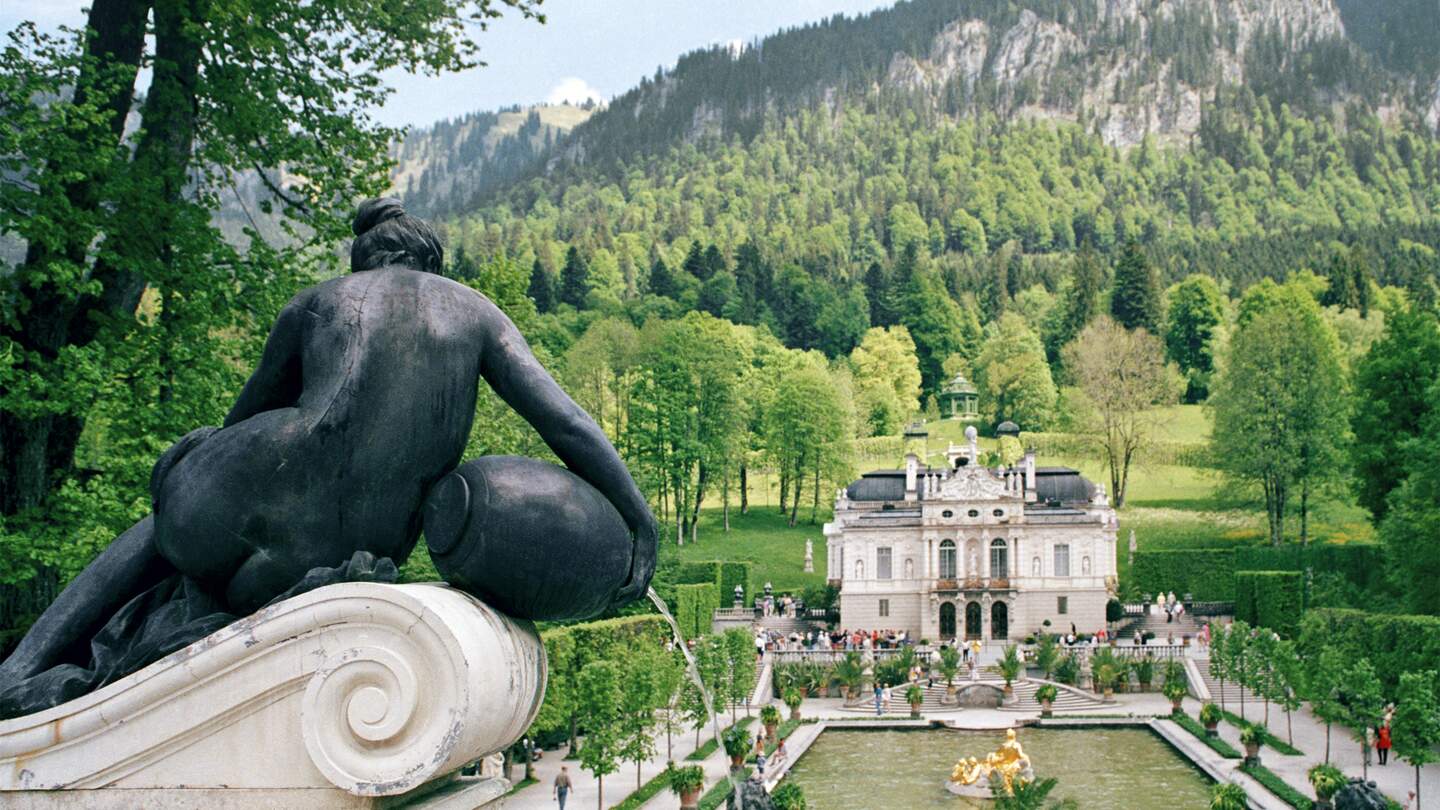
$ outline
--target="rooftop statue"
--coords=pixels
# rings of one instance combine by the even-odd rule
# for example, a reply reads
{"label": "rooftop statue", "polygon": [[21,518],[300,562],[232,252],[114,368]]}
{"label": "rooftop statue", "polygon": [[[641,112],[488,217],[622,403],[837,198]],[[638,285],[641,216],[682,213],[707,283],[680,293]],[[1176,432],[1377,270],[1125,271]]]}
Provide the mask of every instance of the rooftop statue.
{"label": "rooftop statue", "polygon": [[[511,320],[484,296],[439,274],[443,250],[435,232],[389,197],[362,203],[355,219],[350,274],[301,291],[280,311],[258,364],[221,426],[196,429],[160,456],[151,476],[152,513],[121,535],[64,590],[0,667],[0,717],[28,714],[90,692],[277,600],[336,581],[394,580],[423,530],[438,569],[446,580],[518,619],[585,618],[644,595],[654,570],[657,529],[647,503],[605,434],[539,364]],[[486,457],[461,465],[482,379],[539,433],[565,467],[514,457]]]}

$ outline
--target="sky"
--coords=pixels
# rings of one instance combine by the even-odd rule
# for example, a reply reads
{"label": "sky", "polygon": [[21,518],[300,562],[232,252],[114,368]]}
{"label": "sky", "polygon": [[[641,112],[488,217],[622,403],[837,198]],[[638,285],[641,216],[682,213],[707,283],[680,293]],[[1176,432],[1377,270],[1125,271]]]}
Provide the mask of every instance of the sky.
{"label": "sky", "polygon": [[[891,5],[895,0],[546,0],[540,8],[548,20],[543,26],[511,12],[476,37],[487,66],[438,77],[413,76],[394,71],[386,78],[397,91],[376,117],[384,124],[421,126],[442,119],[517,103],[581,101],[588,97],[604,100],[620,95],[661,66],[670,67],[682,53],[713,44],[744,43],[778,30],[842,13],[852,15]],[[0,30],[8,31],[22,20],[32,20],[44,30],[84,24],[84,0],[0,0]]]}

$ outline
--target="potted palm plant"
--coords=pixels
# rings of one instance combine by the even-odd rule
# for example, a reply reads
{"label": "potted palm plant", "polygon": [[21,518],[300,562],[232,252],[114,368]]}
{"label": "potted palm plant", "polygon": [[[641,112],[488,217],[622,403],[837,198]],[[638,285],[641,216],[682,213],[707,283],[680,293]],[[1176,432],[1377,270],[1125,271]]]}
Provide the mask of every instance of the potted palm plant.
{"label": "potted palm plant", "polygon": [[782,700],[790,711],[790,720],[797,721],[801,720],[800,711],[800,707],[803,700],[803,696],[799,689],[792,688],[786,690],[782,696]]}
{"label": "potted palm plant", "polygon": [[1212,703],[1206,703],[1202,707],[1199,713],[1199,720],[1204,725],[1207,736],[1213,737],[1217,736],[1217,730],[1218,724],[1222,718],[1222,713],[1218,706]]}
{"label": "potted palm plant", "polygon": [[1009,645],[1005,649],[999,664],[1000,671],[1005,681],[1004,693],[1007,698],[1013,695],[1012,682],[1018,678],[1024,666],[1019,658],[1018,649],[1015,645]]}
{"label": "potted palm plant", "polygon": [[760,710],[760,719],[765,731],[765,735],[768,740],[775,740],[776,730],[781,720],[780,711],[772,704],[767,704]]}
{"label": "potted palm plant", "polygon": [[732,770],[743,767],[743,761],[750,748],[749,735],[742,726],[732,726],[722,734],[722,744],[728,757],[730,757]]}
{"label": "potted palm plant", "polygon": [[1116,665],[1106,661],[1095,668],[1093,676],[1096,686],[1102,690],[1104,700],[1108,702],[1114,702],[1115,685],[1119,677]]}
{"label": "potted palm plant", "polygon": [[1319,764],[1312,767],[1307,774],[1308,779],[1315,793],[1316,799],[1315,806],[1316,810],[1330,810],[1333,806],[1331,801],[1334,795],[1345,786],[1347,780],[1342,771],[1332,765],[1326,764]]}
{"label": "potted palm plant", "polygon": [[1259,751],[1264,739],[1264,733],[1261,727],[1256,724],[1247,723],[1241,728],[1240,740],[1245,750],[1247,763],[1254,764],[1259,764]]}
{"label": "potted palm plant", "polygon": [[939,670],[946,683],[946,704],[953,704],[956,700],[956,687],[954,681],[959,671],[960,661],[960,654],[958,650],[952,647],[946,646],[940,650],[940,659]]}
{"label": "potted palm plant", "polygon": [[1034,656],[1035,664],[1041,672],[1043,677],[1048,680],[1052,677],[1059,659],[1059,651],[1053,636],[1048,633],[1042,633],[1038,638]]}
{"label": "potted palm plant", "polygon": [[669,788],[675,795],[679,797],[681,810],[693,810],[698,807],[698,803],[704,784],[704,772],[702,766],[696,765],[677,767],[671,762],[667,767],[669,774]]}
{"label": "potted palm plant", "polygon": [[1044,684],[1036,690],[1035,697],[1042,708],[1042,717],[1048,718],[1052,716],[1052,710],[1053,704],[1058,695],[1058,688],[1053,684]]}
{"label": "potted palm plant", "polygon": [[1210,810],[1248,810],[1248,798],[1243,788],[1233,783],[1222,783],[1212,786]]}
{"label": "potted palm plant", "polygon": [[852,650],[836,663],[834,669],[834,676],[842,685],[846,701],[854,700],[856,693],[864,681],[864,664],[859,652]]}
{"label": "potted palm plant", "polygon": [[1185,683],[1177,680],[1169,680],[1168,678],[1162,688],[1163,695],[1172,702],[1172,713],[1179,713],[1182,709],[1182,703],[1184,698],[1188,693],[1188,689]]}
{"label": "potted palm plant", "polygon": [[911,717],[918,719],[921,715],[921,707],[923,704],[925,694],[924,689],[917,684],[913,684],[906,689],[905,697],[910,706],[911,713]]}
{"label": "potted palm plant", "polygon": [[1134,663],[1134,669],[1139,685],[1140,691],[1145,692],[1149,690],[1154,677],[1155,669],[1155,663],[1152,657],[1148,656]]}

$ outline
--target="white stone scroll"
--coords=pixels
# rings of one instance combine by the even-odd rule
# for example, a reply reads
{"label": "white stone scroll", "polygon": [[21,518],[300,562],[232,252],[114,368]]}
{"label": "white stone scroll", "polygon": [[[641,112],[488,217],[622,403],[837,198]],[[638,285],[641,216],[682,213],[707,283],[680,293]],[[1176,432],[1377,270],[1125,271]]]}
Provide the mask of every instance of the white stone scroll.
{"label": "white stone scroll", "polygon": [[[538,711],[545,690],[546,655],[532,623],[506,617],[464,593],[439,584],[348,583],[326,587],[268,607],[102,689],[52,709],[0,722],[0,805],[7,807],[378,807],[377,798],[455,792],[443,779],[469,762],[506,748],[522,736]],[[422,806],[401,800],[387,799],[384,806]]]}

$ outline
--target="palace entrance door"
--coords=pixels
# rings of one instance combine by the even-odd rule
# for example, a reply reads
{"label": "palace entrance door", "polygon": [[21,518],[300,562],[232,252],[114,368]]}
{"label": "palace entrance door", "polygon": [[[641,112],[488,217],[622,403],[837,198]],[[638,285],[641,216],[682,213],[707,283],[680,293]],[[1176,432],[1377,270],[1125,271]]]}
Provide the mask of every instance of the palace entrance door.
{"label": "palace entrance door", "polygon": [[972,601],[966,604],[966,624],[965,626],[967,639],[982,639],[982,610],[981,605],[977,602]]}
{"label": "palace entrance door", "polygon": [[991,614],[991,639],[1002,640],[1008,638],[1008,604],[1002,601],[992,603]]}
{"label": "palace entrance door", "polygon": [[940,634],[941,638],[945,640],[956,638],[956,608],[954,603],[946,602],[940,606],[939,619]]}

